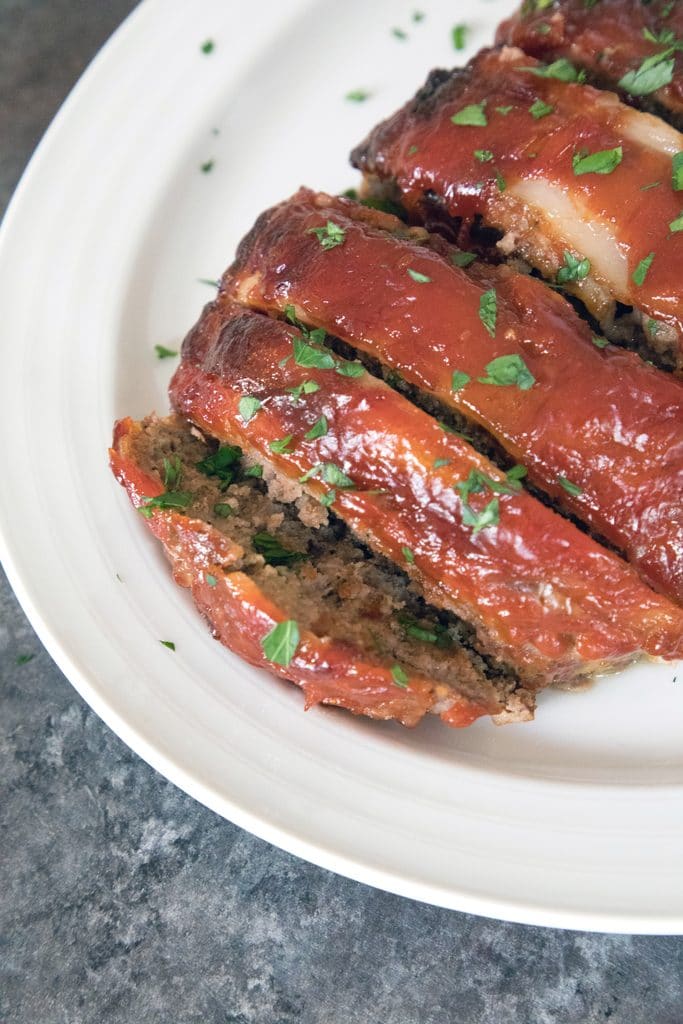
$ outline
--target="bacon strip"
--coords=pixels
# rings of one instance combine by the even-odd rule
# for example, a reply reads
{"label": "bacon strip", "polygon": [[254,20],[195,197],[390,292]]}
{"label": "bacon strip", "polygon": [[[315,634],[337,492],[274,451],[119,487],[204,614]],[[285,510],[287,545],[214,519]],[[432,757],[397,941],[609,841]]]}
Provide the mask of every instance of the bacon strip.
{"label": "bacon strip", "polygon": [[[553,0],[548,4],[525,0],[516,14],[501,24],[496,35],[497,43],[518,46],[533,57],[549,62],[565,57],[587,71],[596,84],[619,90],[625,100],[668,117],[679,129],[683,127],[683,55],[670,46],[683,38],[683,7],[680,3],[663,0],[645,3],[640,0],[600,0],[594,5],[581,0]],[[657,75],[636,74],[646,61],[656,61]],[[657,89],[657,81],[664,83]]]}
{"label": "bacon strip", "polygon": [[[568,290],[579,296],[606,331],[611,331],[617,302],[635,309],[651,342],[673,365],[683,370],[683,231],[678,230],[683,204],[683,167],[674,187],[672,158],[683,149],[683,136],[659,120],[624,105],[613,95],[588,86],[541,76],[546,67],[513,47],[498,51],[484,50],[463,71],[435,72],[412,102],[374,130],[351,158],[368,177],[395,188],[412,216],[426,220],[437,215],[460,219],[464,235],[478,217],[505,235],[499,244],[504,253],[520,255],[553,282],[567,277],[567,258],[590,262],[563,283]],[[613,168],[604,160],[598,172],[575,173],[574,162],[586,156],[610,151],[615,153]]]}
{"label": "bacon strip", "polygon": [[[389,667],[370,662],[366,653],[349,645],[305,631],[293,660],[286,668],[266,660],[261,645],[262,637],[289,616],[271,600],[247,574],[233,567],[243,551],[210,524],[169,509],[155,508],[144,521],[163,546],[178,584],[190,589],[196,605],[222,644],[249,662],[296,683],[305,692],[306,708],[322,703],[343,707],[355,714],[380,719],[394,719],[412,727],[428,712],[438,713],[448,726],[465,727],[483,715],[505,712],[489,692],[486,699],[474,700],[446,685],[412,675],[404,689],[396,686]],[[140,508],[145,497],[154,497],[165,491],[160,479],[141,466],[135,452],[135,442],[145,425],[127,418],[116,423],[110,457],[112,471],[128,493],[134,508]]]}
{"label": "bacon strip", "polygon": [[[336,368],[311,365],[321,356],[301,347],[301,334],[290,326],[252,312],[231,310],[214,302],[183,344],[183,359],[171,383],[170,396],[176,410],[212,436],[229,441],[272,463],[279,474],[301,482],[307,492],[332,502],[332,509],[376,552],[403,566],[431,603],[450,610],[474,625],[483,644],[534,686],[567,681],[623,664],[643,652],[668,659],[683,655],[683,612],[645,587],[627,565],[523,491],[508,491],[504,475],[460,438],[444,433],[437,422],[369,373],[348,377],[353,365],[337,359]],[[239,412],[239,401],[246,395],[258,398],[262,407],[246,423]],[[475,470],[482,484],[464,501],[455,488],[469,479]],[[311,380],[319,389],[296,401],[289,390]],[[324,415],[325,432],[313,440],[304,437]],[[495,524],[485,528],[486,514]]]}
{"label": "bacon strip", "polygon": [[[618,348],[597,349],[589,329],[564,299],[535,279],[503,267],[476,263],[464,271],[451,263],[454,250],[436,238],[413,240],[399,220],[345,200],[301,190],[296,196],[262,215],[239,247],[237,259],[222,285],[221,297],[277,314],[293,304],[301,321],[334,334],[488,430],[529,472],[530,479],[626,554],[651,586],[683,602],[683,387],[679,381],[644,364],[636,355]],[[507,354],[522,358],[536,381],[527,391],[478,382],[489,362]],[[332,221],[344,231],[344,243],[325,251],[312,230]],[[486,329],[479,315],[482,296],[493,288],[497,302],[495,337]],[[465,373],[470,380],[453,389],[453,373]],[[430,279],[420,284],[410,277],[410,269]]]}

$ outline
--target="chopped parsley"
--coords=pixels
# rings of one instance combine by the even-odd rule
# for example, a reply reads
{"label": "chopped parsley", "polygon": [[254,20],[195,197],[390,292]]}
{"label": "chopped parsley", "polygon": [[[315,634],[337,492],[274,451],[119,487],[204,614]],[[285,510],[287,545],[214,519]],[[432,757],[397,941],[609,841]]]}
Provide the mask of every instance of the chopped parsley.
{"label": "chopped parsley", "polygon": [[424,274],[411,268],[407,268],[407,271],[410,277],[416,282],[422,284],[427,283],[431,283],[431,278]]}
{"label": "chopped parsley", "polygon": [[324,414],[323,414],[309,430],[304,436],[307,441],[315,440],[326,435],[328,432],[328,422]]}
{"label": "chopped parsley", "polygon": [[179,511],[184,511],[190,506],[193,500],[193,496],[190,492],[176,491],[169,491],[155,497],[143,497],[140,509],[141,514],[147,519],[151,518],[153,509],[157,509]]}
{"label": "chopped parsley", "polygon": [[311,479],[320,475],[325,482],[344,489],[350,489],[355,487],[354,482],[337,466],[333,463],[319,463],[307,471],[303,476],[299,478],[299,482],[304,483]]}
{"label": "chopped parsley", "polygon": [[183,472],[182,465],[178,456],[174,455],[169,458],[163,457],[164,477],[164,486],[167,491],[179,490]]}
{"label": "chopped parsley", "polygon": [[657,187],[661,186],[662,182],[657,180],[656,182],[652,182],[640,187],[640,191],[648,191]]}
{"label": "chopped parsley", "polygon": [[257,553],[261,555],[270,566],[286,566],[308,559],[308,555],[304,553],[285,548],[276,537],[266,531],[255,534],[252,538],[252,544]]}
{"label": "chopped parsley", "polygon": [[468,504],[463,503],[461,512],[463,524],[472,528],[473,535],[475,535],[484,529],[498,525],[500,520],[499,511],[499,500],[496,496],[481,511],[475,512]]}
{"label": "chopped parsley", "polygon": [[434,461],[433,466],[434,469],[438,469],[449,465],[451,460],[448,458],[441,457],[443,458],[438,458]]}
{"label": "chopped parsley", "polygon": [[477,469],[472,469],[465,480],[457,482],[453,485],[453,489],[457,491],[464,502],[468,501],[471,494],[480,493],[487,488],[494,493],[511,495],[521,491],[520,476],[526,476],[526,469],[522,466],[514,466],[506,476],[505,482],[497,480]]}
{"label": "chopped parsley", "polygon": [[520,67],[515,70],[528,72],[543,78],[556,79],[565,82],[578,82],[580,83],[585,81],[585,72],[577,70],[573,64],[565,58],[561,58],[548,65],[541,64],[533,67]]}
{"label": "chopped parsley", "polygon": [[213,167],[215,166],[215,162],[213,159],[209,159],[200,165],[201,172],[206,174],[212,171]]}
{"label": "chopped parsley", "polygon": [[458,24],[452,28],[452,40],[454,48],[459,51],[465,49],[467,42],[468,27],[464,24]]}
{"label": "chopped parsley", "polygon": [[245,478],[261,478],[263,475],[263,466],[259,464],[254,464],[245,470],[243,474]]}
{"label": "chopped parsley", "polygon": [[329,507],[333,504],[336,499],[336,491],[332,489],[320,498],[320,504],[325,507]]}
{"label": "chopped parsley", "polygon": [[408,689],[409,678],[403,668],[398,664],[394,664],[391,669],[391,674],[394,682],[399,688]]}
{"label": "chopped parsley", "polygon": [[202,43],[200,49],[203,54],[207,55],[213,52],[215,48],[215,44],[212,39],[208,39]]}
{"label": "chopped parsley", "polygon": [[293,439],[293,435],[291,433],[282,438],[269,442],[269,449],[275,454],[288,454],[291,450],[291,446]]}
{"label": "chopped parsley", "polygon": [[160,642],[162,645],[170,650],[175,652],[176,648],[174,641],[162,640]]}
{"label": "chopped parsley", "polygon": [[366,101],[370,97],[370,93],[368,91],[361,89],[356,89],[348,92],[345,97],[347,101],[359,103]]}
{"label": "chopped parsley", "polygon": [[414,554],[410,548],[406,546],[402,546],[401,550],[406,562],[410,564],[414,564],[415,562]]}
{"label": "chopped parsley", "polygon": [[295,363],[299,366],[306,368],[329,369],[334,369],[335,365],[335,361],[332,355],[328,351],[319,349],[300,337],[294,336],[292,340]]}
{"label": "chopped parsley", "polygon": [[497,357],[486,365],[487,376],[478,378],[478,382],[498,386],[515,386],[522,390],[528,390],[535,384],[535,379],[522,358],[517,354],[510,354]]}
{"label": "chopped parsley", "polygon": [[513,105],[506,105],[502,106],[496,106],[495,111],[503,116],[507,116],[514,108]]}
{"label": "chopped parsley", "polygon": [[534,119],[539,120],[551,114],[554,110],[553,106],[544,102],[544,101],[539,98],[533,103],[529,109],[529,111]]}
{"label": "chopped parsley", "polygon": [[425,16],[424,12],[417,10],[413,12],[412,18],[413,22],[418,23],[424,20]]}
{"label": "chopped parsley", "polygon": [[672,186],[675,191],[683,191],[683,152],[679,152],[674,155],[672,159]]}
{"label": "chopped parsley", "polygon": [[590,272],[591,268],[591,264],[589,259],[574,256],[571,252],[565,250],[564,255],[564,264],[559,270],[556,277],[557,283],[561,285],[571,282],[580,281],[586,278]]}
{"label": "chopped parsley", "polygon": [[345,230],[329,219],[325,226],[308,229],[307,233],[315,234],[323,250],[329,250],[337,246],[342,245],[345,239]]}
{"label": "chopped parsley", "polygon": [[261,645],[266,659],[275,664],[287,667],[293,658],[300,641],[300,635],[298,625],[295,620],[286,620],[279,623],[261,639]]}
{"label": "chopped parsley", "polygon": [[652,251],[649,255],[641,260],[632,275],[632,279],[637,286],[642,286],[653,262],[656,254]]}
{"label": "chopped parsley", "polygon": [[317,392],[320,388],[320,386],[317,382],[310,380],[303,382],[297,386],[289,387],[285,390],[292,395],[292,400],[295,404],[301,399],[302,395],[306,395]]}
{"label": "chopped parsley", "polygon": [[200,283],[219,290],[220,285],[220,281],[211,279],[200,278],[196,280]]}
{"label": "chopped parsley", "polygon": [[418,151],[418,147],[415,145],[411,145],[408,150],[408,155],[410,156],[416,154]]}
{"label": "chopped parsley", "polygon": [[253,396],[243,396],[240,400],[238,405],[239,413],[244,422],[248,423],[262,407],[261,401]]}
{"label": "chopped parsley", "polygon": [[675,47],[669,47],[663,51],[646,58],[637,69],[627,72],[619,81],[619,86],[633,96],[646,96],[669,84],[673,78],[675,60],[672,55],[675,51]]}
{"label": "chopped parsley", "polygon": [[505,180],[496,167],[495,172],[495,176],[497,185],[500,192],[504,192],[506,188],[506,184]]}
{"label": "chopped parsley", "polygon": [[393,27],[391,31],[393,36],[398,39],[402,41],[407,40],[408,34],[402,29],[397,27]]}
{"label": "chopped parsley", "polygon": [[595,153],[575,152],[572,158],[573,171],[576,176],[592,173],[604,175],[611,174],[622,161],[623,157],[623,148],[619,146],[612,149],[599,151]]}
{"label": "chopped parsley", "polygon": [[162,345],[158,344],[154,346],[154,349],[158,359],[172,358],[178,356],[178,352],[176,350],[172,350]]}
{"label": "chopped parsley", "polygon": [[491,337],[495,337],[497,317],[497,297],[495,289],[490,289],[481,295],[479,306],[479,316],[483,325]]}
{"label": "chopped parsley", "polygon": [[609,343],[607,339],[593,334],[591,339],[593,344],[596,348],[602,349],[608,346]]}
{"label": "chopped parsley", "polygon": [[452,391],[457,392],[461,390],[470,382],[471,378],[468,374],[462,371],[454,371],[452,375],[451,386]]}
{"label": "chopped parsley", "polygon": [[217,585],[217,579],[213,574],[205,573],[205,580],[209,586],[213,588]]}
{"label": "chopped parsley", "polygon": [[474,150],[474,156],[476,160],[482,163],[493,161],[494,155],[491,150],[484,149]]}
{"label": "chopped parsley", "polygon": [[478,104],[472,104],[463,108],[451,116],[451,123],[462,126],[487,126],[488,122],[485,110],[486,102],[485,100]]}
{"label": "chopped parsley", "polygon": [[463,269],[469,267],[477,258],[476,254],[470,252],[452,251],[451,250],[450,257],[451,262],[456,266]]}
{"label": "chopped parsley", "polygon": [[22,666],[28,663],[34,659],[35,654],[31,653],[25,653],[17,656],[16,661],[16,666]]}
{"label": "chopped parsley", "polygon": [[335,367],[335,372],[339,375],[352,378],[357,378],[363,375],[364,371],[363,365],[359,362],[355,361],[351,362],[347,361],[339,362]]}
{"label": "chopped parsley", "polygon": [[558,482],[563,489],[571,496],[575,497],[580,495],[583,493],[583,489],[569,480],[561,474],[558,478]]}
{"label": "chopped parsley", "polygon": [[512,485],[514,489],[521,490],[520,480],[527,476],[527,471],[526,467],[520,464],[517,464],[509,469],[506,473],[507,482]]}
{"label": "chopped parsley", "polygon": [[195,464],[196,469],[209,477],[216,476],[221,482],[224,489],[235,480],[243,453],[239,446],[221,445],[216,451],[203,460]]}
{"label": "chopped parsley", "polygon": [[227,518],[235,514],[235,511],[231,505],[227,503],[222,502],[214,504],[213,511],[215,515],[221,518]]}

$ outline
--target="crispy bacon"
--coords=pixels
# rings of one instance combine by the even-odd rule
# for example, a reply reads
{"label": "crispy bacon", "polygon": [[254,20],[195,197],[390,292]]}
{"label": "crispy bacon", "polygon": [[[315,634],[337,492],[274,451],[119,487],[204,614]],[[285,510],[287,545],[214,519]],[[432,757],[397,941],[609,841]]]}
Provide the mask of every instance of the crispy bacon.
{"label": "crispy bacon", "polygon": [[[449,726],[464,727],[485,714],[498,714],[505,710],[493,698],[474,700],[448,686],[412,674],[406,687],[398,688],[391,674],[390,667],[372,662],[365,653],[348,644],[305,632],[293,659],[286,668],[266,660],[260,641],[276,624],[289,618],[246,573],[234,567],[243,551],[210,524],[169,509],[155,508],[144,521],[163,546],[178,584],[190,589],[197,607],[211,625],[215,636],[221,643],[252,664],[263,667],[297,684],[304,691],[307,708],[319,703],[340,706],[356,714],[379,719],[395,719],[406,725],[415,725],[427,712],[436,712]],[[139,465],[134,444],[144,425],[127,418],[116,423],[110,456],[111,468],[136,508],[142,507],[144,499],[164,493],[160,477]]]}
{"label": "crispy bacon", "polygon": [[[627,565],[529,495],[509,484],[502,472],[460,438],[443,431],[436,421],[368,372],[355,376],[359,365],[335,359],[291,326],[259,314],[225,307],[220,300],[210,306],[183,345],[183,358],[169,390],[175,409],[213,437],[243,446],[251,455],[270,461],[278,473],[300,483],[308,493],[325,499],[350,528],[375,551],[401,565],[431,603],[451,611],[473,624],[488,651],[514,667],[523,679],[536,687],[572,679],[624,664],[642,652],[669,659],[683,655],[683,611],[645,587]],[[241,397],[255,396],[262,405],[246,423],[238,411]],[[290,391],[309,381],[318,387],[304,396]]]}
{"label": "crispy bacon", "polygon": [[[539,281],[505,267],[475,263],[465,271],[452,264],[453,250],[440,239],[412,235],[398,219],[345,200],[301,190],[296,196],[262,215],[239,247],[237,259],[222,284],[222,298],[278,314],[293,304],[298,317],[309,326],[320,327],[374,357],[408,381],[487,429],[529,472],[530,479],[626,554],[650,585],[683,602],[683,386],[674,378],[648,366],[634,354],[611,346],[602,350],[567,301]],[[526,391],[479,382],[489,362],[507,354],[523,359],[536,382]],[[344,243],[325,251],[312,231],[331,220],[344,231]],[[481,298],[493,288],[498,303],[494,337],[480,319]],[[410,276],[411,269],[429,280],[421,283]]]}
{"label": "crispy bacon", "polygon": [[[525,0],[518,12],[499,26],[496,39],[499,44],[513,45],[548,63],[564,57],[586,70],[596,84],[619,90],[625,100],[668,117],[678,128],[683,128],[683,55],[671,45],[683,39],[683,4],[666,0],[645,3],[641,0],[598,0],[595,4],[582,0],[553,0],[549,3],[538,3],[534,0]],[[659,69],[655,75],[645,76],[644,61]]]}
{"label": "crispy bacon", "polygon": [[[547,68],[513,47],[498,51],[484,50],[462,71],[432,73],[426,85],[408,105],[375,129],[351,157],[370,179],[395,189],[412,216],[421,219],[444,216],[460,221],[463,235],[478,220],[504,234],[499,246],[504,253],[520,255],[552,281],[558,281],[581,298],[589,310],[610,332],[618,303],[635,309],[652,344],[679,369],[683,369],[683,231],[679,230],[683,199],[683,166],[674,176],[674,157],[683,151],[683,136],[659,120],[622,104],[615,95],[580,84],[545,76]],[[597,170],[581,159],[598,153]]]}

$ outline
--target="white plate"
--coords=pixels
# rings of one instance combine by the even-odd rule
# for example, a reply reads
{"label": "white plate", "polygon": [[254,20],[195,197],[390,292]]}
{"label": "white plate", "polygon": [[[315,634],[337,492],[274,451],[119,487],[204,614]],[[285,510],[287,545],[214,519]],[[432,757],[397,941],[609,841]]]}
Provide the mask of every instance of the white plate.
{"label": "white plate", "polygon": [[[155,359],[154,344],[175,347],[211,293],[197,278],[218,276],[258,212],[304,183],[336,191],[355,183],[346,154],[373,123],[407,98],[432,66],[456,62],[449,31],[458,19],[471,24],[469,53],[490,40],[495,23],[513,4],[498,0],[468,6],[425,0],[423,22],[413,23],[411,4],[296,0],[239,4],[216,0],[147,0],[119,31],[84,76],[44,139],[7,216],[0,245],[1,362],[0,421],[4,443],[0,514],[3,561],[20,599],[52,656],[99,715],[145,759],[197,799],[263,838],[333,870],[393,891],[449,907],[538,924],[622,931],[683,932],[683,802],[683,672],[664,666],[638,667],[581,695],[542,695],[536,723],[497,729],[485,721],[459,733],[432,721],[412,732],[323,709],[304,714],[299,691],[243,664],[213,642],[186,595],[172,584],[165,560],[108,471],[106,451],[115,417],[164,409],[169,362]],[[345,102],[346,91],[363,87],[374,94],[366,104]],[[199,44],[213,38],[215,51],[204,56]],[[404,41],[391,34],[394,25],[409,33]],[[175,655],[158,643],[175,640]]]}

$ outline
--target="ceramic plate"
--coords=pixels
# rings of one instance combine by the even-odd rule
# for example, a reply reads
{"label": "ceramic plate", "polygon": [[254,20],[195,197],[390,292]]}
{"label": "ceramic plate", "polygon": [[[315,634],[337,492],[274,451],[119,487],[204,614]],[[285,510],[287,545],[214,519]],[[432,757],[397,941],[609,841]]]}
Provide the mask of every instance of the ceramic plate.
{"label": "ceramic plate", "polygon": [[[346,154],[374,123],[410,96],[432,66],[449,65],[491,40],[494,26],[513,4],[499,0],[466,5],[425,0],[419,22],[410,4],[382,1],[295,0],[241,4],[216,0],[146,0],[97,57],[47,133],[14,199],[0,241],[2,487],[0,491],[1,553],[12,584],[49,652],[96,712],[149,763],[210,808],[279,846],[345,875],[415,898],[458,909],[537,924],[622,931],[683,932],[683,673],[670,666],[642,666],[604,680],[584,694],[542,694],[535,723],[500,728],[485,721],[458,733],[433,720],[412,731],[319,709],[304,714],[300,691],[243,664],[213,641],[186,594],[172,584],[167,563],[108,471],[106,451],[115,417],[166,410],[165,386],[175,360],[157,360],[154,345],[175,348],[212,290],[198,279],[218,277],[258,212],[303,184],[334,191],[356,183]],[[450,31],[457,20],[470,26],[466,54],[453,51]],[[372,93],[364,104],[344,100],[349,89]],[[175,654],[159,642],[174,640]]]}

